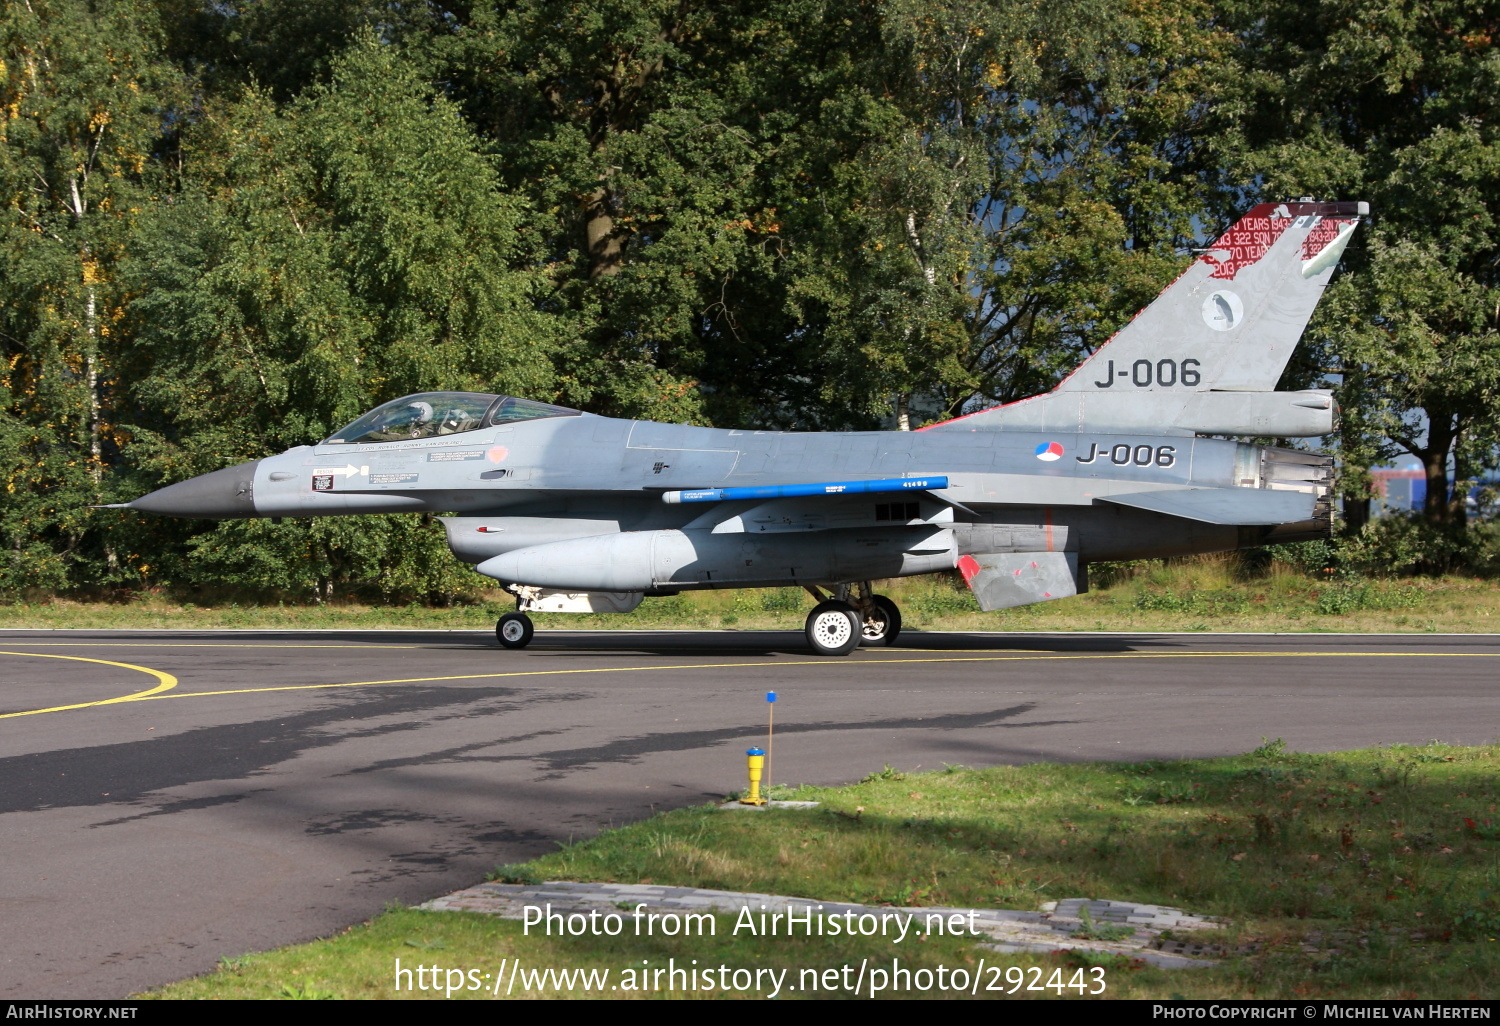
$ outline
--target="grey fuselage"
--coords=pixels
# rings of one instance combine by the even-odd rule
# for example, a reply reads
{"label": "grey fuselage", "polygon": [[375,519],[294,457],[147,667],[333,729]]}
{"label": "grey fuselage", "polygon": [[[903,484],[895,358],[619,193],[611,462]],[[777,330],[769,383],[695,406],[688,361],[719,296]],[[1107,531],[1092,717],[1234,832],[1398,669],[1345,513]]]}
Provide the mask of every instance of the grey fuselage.
{"label": "grey fuselage", "polygon": [[[211,475],[243,477],[234,505],[213,515],[279,517],[395,512],[454,513],[442,520],[454,553],[475,565],[502,554],[561,541],[636,532],[718,533],[738,513],[770,513],[739,525],[734,550],[685,577],[652,579],[647,586],[678,588],[791,584],[932,572],[971,552],[1071,552],[1085,562],[1201,553],[1324,535],[1328,526],[1321,515],[1279,525],[1213,523],[1112,503],[1110,497],[1185,490],[1271,488],[1277,450],[1218,439],[1083,432],[1071,435],[965,429],[959,424],[918,432],[809,433],[726,430],[580,415],[539,419],[408,441],[306,446]],[[668,490],[915,477],[947,476],[946,489],[895,498],[873,495],[758,502],[672,505],[662,500]],[[840,541],[905,551],[920,533],[949,532],[952,552],[921,559],[849,566],[817,557]],[[606,590],[619,585],[595,580],[590,586]]]}

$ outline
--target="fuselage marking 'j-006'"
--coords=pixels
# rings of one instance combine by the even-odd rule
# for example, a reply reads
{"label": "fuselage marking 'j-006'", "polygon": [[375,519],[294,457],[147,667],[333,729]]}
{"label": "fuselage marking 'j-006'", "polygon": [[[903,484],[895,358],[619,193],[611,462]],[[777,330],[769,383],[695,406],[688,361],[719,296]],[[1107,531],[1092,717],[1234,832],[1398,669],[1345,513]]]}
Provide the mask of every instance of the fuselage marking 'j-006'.
{"label": "fuselage marking 'j-006'", "polygon": [[1088,455],[1075,457],[1079,464],[1091,464],[1105,457],[1115,466],[1147,466],[1170,467],[1176,463],[1176,447],[1171,445],[1152,446],[1143,444],[1115,443],[1101,446],[1096,442],[1090,444]]}

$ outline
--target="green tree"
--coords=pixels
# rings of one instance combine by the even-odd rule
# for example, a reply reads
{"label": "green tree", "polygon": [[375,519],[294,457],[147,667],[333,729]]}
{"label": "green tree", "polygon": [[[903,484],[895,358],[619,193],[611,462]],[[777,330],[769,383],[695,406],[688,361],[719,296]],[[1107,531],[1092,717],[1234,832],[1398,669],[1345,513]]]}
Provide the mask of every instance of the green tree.
{"label": "green tree", "polygon": [[747,65],[757,51],[757,30],[774,28],[760,4],[688,5],[669,0],[607,6],[567,0],[524,0],[518,3],[477,3],[452,34],[435,36],[427,46],[434,76],[450,84],[474,125],[493,142],[507,182],[550,218],[546,246],[557,291],[552,312],[573,324],[579,344],[567,354],[565,377],[569,400],[597,412],[671,420],[702,419],[700,381],[709,324],[737,299],[722,292],[744,264],[757,264],[752,227],[764,219],[754,205],[754,180],[764,156],[757,133],[745,124],[754,91],[747,86]]}
{"label": "green tree", "polygon": [[213,100],[235,96],[248,86],[264,91],[281,103],[289,102],[310,87],[329,82],[336,60],[364,30],[406,27],[409,18],[419,23],[441,18],[441,5],[393,5],[357,0],[154,0],[164,31],[166,56],[192,77],[199,92]]}
{"label": "green tree", "polygon": [[1178,270],[1211,174],[1195,134],[1202,122],[1206,70],[1226,44],[1201,3],[1167,0],[1124,9],[1088,0],[1048,6],[915,0],[782,0],[694,7],[664,2],[602,8],[565,0],[533,0],[503,5],[479,4],[428,46],[434,76],[449,83],[473,121],[502,151],[506,176],[550,215],[561,308],[575,318],[587,346],[570,357],[578,399],[601,411],[679,419],[695,411],[718,423],[869,427],[915,392],[936,398],[946,410],[1042,390]]}
{"label": "green tree", "polygon": [[160,149],[168,103],[177,91],[178,78],[160,57],[160,31],[149,5],[125,2],[98,7],[80,0],[22,0],[0,7],[0,354],[4,357],[5,391],[0,393],[0,450],[7,490],[0,502],[0,530],[11,558],[0,564],[0,587],[8,589],[110,580],[119,570],[116,548],[95,528],[86,507],[107,497],[106,469],[115,461],[122,439],[115,404],[120,386],[121,260],[136,214],[146,201],[142,176]]}
{"label": "green tree", "polygon": [[[525,204],[500,192],[493,167],[452,104],[435,96],[400,53],[368,37],[335,63],[331,79],[282,110],[258,91],[208,110],[185,140],[182,185],[142,221],[130,262],[129,331],[134,342],[129,394],[137,411],[131,457],[159,480],[173,480],[315,441],[379,403],[415,391],[455,388],[553,397],[555,327],[538,312],[547,282],[534,271]],[[230,522],[198,538],[189,571],[198,580],[226,579],[285,589],[301,586],[321,594],[378,580],[408,556],[410,529],[395,518],[332,519],[272,529]],[[428,591],[451,594],[455,583],[440,574]]]}
{"label": "green tree", "polygon": [[[1199,138],[1210,80],[1206,71],[1228,43],[1203,4],[1173,1],[1119,7],[1087,2],[1052,4],[906,1],[861,6],[874,15],[850,45],[837,43],[838,19],[826,18],[821,30],[798,29],[806,48],[794,51],[812,86],[799,131],[783,140],[777,160],[782,231],[791,241],[788,293],[807,340],[818,346],[827,370],[819,379],[823,403],[878,418],[895,412],[898,425],[910,423],[913,398],[939,416],[1043,392],[1171,279],[1217,194],[1216,177]],[[796,81],[791,68],[777,68],[783,80]]]}

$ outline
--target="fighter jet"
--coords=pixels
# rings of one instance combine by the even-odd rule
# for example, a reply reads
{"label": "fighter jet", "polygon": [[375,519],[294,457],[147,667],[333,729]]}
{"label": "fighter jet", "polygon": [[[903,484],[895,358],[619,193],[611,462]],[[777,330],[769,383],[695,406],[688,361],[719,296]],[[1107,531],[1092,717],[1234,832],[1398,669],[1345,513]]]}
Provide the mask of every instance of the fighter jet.
{"label": "fighter jet", "polygon": [[985,611],[1084,593],[1090,562],[1215,552],[1328,536],[1332,520],[1330,456],[1210,436],[1313,437],[1334,431],[1337,410],[1330,390],[1275,391],[1276,384],[1367,204],[1305,201],[1256,206],[1193,262],[1177,280],[1049,393],[910,431],[798,432],[722,429],[614,419],[518,397],[462,392],[428,392],[387,402],[320,442],[176,483],[123,505],[136,511],[191,518],[298,517],[417,511],[438,514],[453,554],[516,595],[517,607],[495,625],[499,645],[518,650],[533,640],[532,612],[627,612],[647,597],[692,589],[802,587],[818,600],[804,627],[812,650],[832,656],[897,641],[901,611],[873,588],[878,580],[958,570]]}

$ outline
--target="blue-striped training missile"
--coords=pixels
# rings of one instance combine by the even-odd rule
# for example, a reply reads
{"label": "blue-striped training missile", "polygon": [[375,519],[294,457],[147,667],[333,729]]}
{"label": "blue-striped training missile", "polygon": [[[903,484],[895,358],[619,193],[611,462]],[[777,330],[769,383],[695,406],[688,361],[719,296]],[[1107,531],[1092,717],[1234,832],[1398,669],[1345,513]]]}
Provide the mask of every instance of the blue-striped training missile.
{"label": "blue-striped training missile", "polygon": [[834,494],[885,493],[902,491],[943,489],[948,487],[948,478],[944,476],[885,479],[784,485],[665,491],[661,501],[671,504],[828,495]]}

